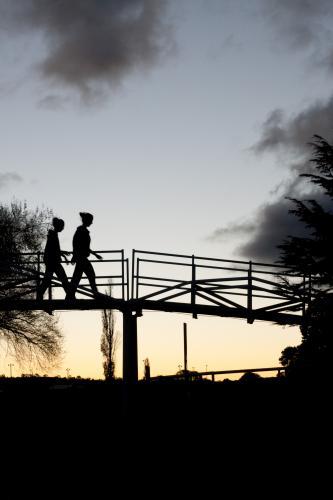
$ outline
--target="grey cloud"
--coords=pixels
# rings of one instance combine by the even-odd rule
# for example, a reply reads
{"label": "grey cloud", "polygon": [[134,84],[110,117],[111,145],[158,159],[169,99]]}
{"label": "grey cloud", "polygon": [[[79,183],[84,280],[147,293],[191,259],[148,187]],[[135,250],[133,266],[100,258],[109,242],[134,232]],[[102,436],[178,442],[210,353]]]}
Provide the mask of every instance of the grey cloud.
{"label": "grey cloud", "polygon": [[68,103],[69,99],[65,97],[56,95],[46,95],[45,97],[41,98],[38,102],[38,107],[49,110],[56,110],[63,109],[67,103]]}
{"label": "grey cloud", "polygon": [[[309,230],[301,223],[297,217],[288,212],[293,206],[292,202],[284,196],[280,196],[276,201],[262,205],[254,216],[255,222],[244,223],[241,228],[240,224],[229,225],[225,228],[221,228],[215,231],[210,238],[217,242],[221,242],[225,239],[237,236],[243,240],[236,248],[235,253],[243,258],[266,262],[277,262],[279,255],[279,251],[278,247],[289,235],[298,236],[309,236]],[[333,204],[324,194],[314,193],[308,193],[307,199],[315,198],[319,203],[327,209],[333,211]]]}
{"label": "grey cloud", "polygon": [[[269,262],[277,261],[279,254],[279,250],[277,247],[289,236],[309,236],[309,229],[294,215],[289,213],[289,209],[294,208],[291,201],[283,197],[272,203],[261,206],[257,215],[257,228],[253,235],[244,243],[238,247],[237,252],[240,256],[248,258],[263,260]],[[327,210],[333,212],[333,201],[321,193],[313,192],[308,194],[307,199],[315,199]]]}
{"label": "grey cloud", "polygon": [[248,222],[242,222],[240,223],[232,223],[225,227],[219,228],[215,230],[212,234],[208,236],[208,240],[213,241],[223,241],[224,239],[228,239],[232,237],[243,236],[246,234],[249,234],[255,230],[255,224]]}
{"label": "grey cloud", "polygon": [[328,101],[318,101],[310,105],[305,109],[299,113],[287,118],[284,112],[280,110],[275,110],[271,112],[262,126],[261,137],[253,147],[253,150],[257,153],[282,151],[294,154],[300,156],[308,156],[310,151],[309,144],[314,134],[320,135],[329,139],[333,134],[333,95]]}
{"label": "grey cloud", "polygon": [[[263,123],[258,141],[253,145],[252,150],[255,154],[271,153],[276,156],[279,164],[285,167],[288,177],[279,184],[273,194],[275,200],[260,206],[249,222],[232,224],[216,229],[211,236],[211,240],[217,242],[229,237],[241,242],[236,249],[237,254],[247,259],[263,260],[268,262],[276,260],[279,254],[277,246],[289,235],[307,235],[307,228],[293,215],[289,213],[292,204],[286,197],[301,199],[315,199],[327,209],[333,210],[332,201],[298,175],[312,171],[310,142],[315,134],[320,135],[331,141],[333,137],[333,94],[329,99],[312,102],[300,112],[290,115],[280,109],[274,109]],[[333,16],[333,3],[329,0],[258,0],[259,11],[275,30],[280,45],[284,43],[294,50],[307,50],[313,62],[322,69],[333,70],[333,51],[331,23]],[[248,230],[254,226],[253,232]]]}
{"label": "grey cloud", "polygon": [[12,182],[22,182],[22,178],[18,174],[10,172],[6,172],[8,173],[0,173],[0,189],[2,189]]}
{"label": "grey cloud", "polygon": [[311,153],[311,148],[309,144],[313,139],[314,134],[321,135],[330,141],[333,136],[333,97],[326,101],[318,101],[310,105],[301,112],[290,117],[280,110],[274,110],[263,124],[261,135],[258,141],[252,148],[256,154],[271,153],[278,155],[280,161],[287,169],[289,177],[280,184],[275,192],[276,200],[260,207],[254,217],[257,225],[250,235],[248,229],[253,226],[253,221],[243,224],[244,232],[238,223],[217,229],[210,238],[214,241],[221,241],[223,237],[241,237],[243,241],[236,249],[236,253],[242,257],[267,261],[275,261],[279,253],[277,246],[289,235],[305,236],[307,230],[296,217],[288,213],[293,204],[285,197],[301,199],[315,199],[327,209],[333,209],[331,200],[321,193],[310,183],[299,176],[300,174],[311,172],[313,167],[310,161]]}
{"label": "grey cloud", "polygon": [[45,55],[38,65],[38,70],[43,77],[79,92],[82,97],[87,98],[106,89],[119,85],[128,74],[138,69],[150,68],[170,47],[171,41],[170,32],[165,13],[167,0],[22,0],[1,0],[0,15],[13,30],[7,30],[7,36],[13,36],[13,33],[26,34],[41,33],[45,44]]}
{"label": "grey cloud", "polygon": [[327,209],[333,210],[332,201],[316,189],[312,184],[300,177],[300,174],[311,172],[313,167],[310,161],[311,153],[311,148],[309,144],[313,139],[314,134],[321,135],[330,141],[333,136],[333,97],[325,102],[321,101],[314,103],[301,112],[288,118],[281,110],[274,110],[263,124],[261,137],[252,149],[257,153],[271,153],[279,155],[283,152],[283,162],[289,173],[289,178],[279,185],[275,194],[280,193],[276,200],[260,207],[254,217],[256,224],[254,231],[249,235],[248,228],[252,227],[254,222],[244,223],[245,232],[238,223],[215,230],[211,237],[215,241],[221,241],[221,237],[240,237],[244,240],[236,249],[236,253],[242,257],[268,261],[276,260],[279,252],[277,246],[289,235],[304,236],[308,231],[296,217],[288,213],[293,204],[285,197],[301,199],[315,199]]}
{"label": "grey cloud", "polygon": [[266,204],[259,208],[256,218],[256,229],[250,237],[235,250],[237,254],[247,259],[251,259],[272,262],[277,260],[279,253],[277,246],[289,235],[295,235],[302,236],[306,234],[306,230],[304,225],[300,224],[297,218],[289,213],[291,206],[291,202],[282,197],[272,203]]}
{"label": "grey cloud", "polygon": [[[327,209],[333,210],[331,201],[310,183],[301,178],[299,174],[311,172],[313,167],[310,161],[311,153],[311,148],[309,144],[313,139],[314,134],[321,135],[330,141],[333,136],[333,97],[325,102],[319,101],[309,106],[301,112],[288,118],[281,110],[274,110],[263,124],[261,136],[253,148],[256,153],[271,153],[279,155],[283,152],[283,160],[280,156],[280,162],[284,164],[289,173],[289,178],[279,185],[276,193],[280,193],[276,201],[268,203],[260,207],[255,215],[256,227],[252,234],[238,232],[244,242],[235,250],[242,257],[260,260],[273,261],[278,257],[279,251],[277,247],[288,235],[303,236],[307,234],[307,230],[297,217],[288,212],[292,205],[286,197],[301,199],[315,199]],[[213,234],[224,234],[224,228],[220,228]],[[227,233],[232,236],[232,226],[227,227]],[[239,226],[235,224],[236,230]]]}

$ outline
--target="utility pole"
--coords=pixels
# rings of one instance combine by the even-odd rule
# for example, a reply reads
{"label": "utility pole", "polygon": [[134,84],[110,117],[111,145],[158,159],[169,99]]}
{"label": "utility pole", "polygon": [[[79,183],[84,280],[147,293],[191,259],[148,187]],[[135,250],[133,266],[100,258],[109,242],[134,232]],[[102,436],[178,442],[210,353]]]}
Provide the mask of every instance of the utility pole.
{"label": "utility pole", "polygon": [[13,363],[9,363],[8,365],[10,369],[10,376],[12,379],[12,367],[14,367],[14,364]]}
{"label": "utility pole", "polygon": [[66,368],[67,376],[67,378],[70,378],[70,368]]}

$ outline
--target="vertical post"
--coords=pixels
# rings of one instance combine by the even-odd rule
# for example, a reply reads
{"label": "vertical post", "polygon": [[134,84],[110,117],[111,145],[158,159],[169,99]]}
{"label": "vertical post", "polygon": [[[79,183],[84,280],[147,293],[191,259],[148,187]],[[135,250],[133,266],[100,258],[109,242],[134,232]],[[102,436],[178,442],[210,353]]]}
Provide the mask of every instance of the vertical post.
{"label": "vertical post", "polygon": [[124,251],[122,248],[121,253],[121,257],[122,275],[122,298],[124,301],[125,297],[125,278],[124,261]]}
{"label": "vertical post", "polygon": [[129,261],[127,257],[126,260],[126,287],[127,293],[126,291],[127,299],[128,301],[129,299]]}
{"label": "vertical post", "polygon": [[137,258],[137,262],[136,279],[136,293],[135,298],[138,299],[139,293],[139,263],[140,259],[138,258]]}
{"label": "vertical post", "polygon": [[135,249],[133,249],[132,252],[132,273],[131,290],[131,298],[134,299],[134,278],[135,272],[134,274],[135,266]]}
{"label": "vertical post", "polygon": [[308,302],[308,303],[310,307],[312,296],[312,280],[311,271],[309,274],[309,285]]}
{"label": "vertical post", "polygon": [[305,317],[306,307],[306,275],[304,272],[303,279],[303,293],[302,310],[302,314],[303,318]]}
{"label": "vertical post", "polygon": [[247,323],[252,324],[254,320],[253,321],[252,310],[253,312],[252,294],[253,290],[252,285],[252,261],[249,261],[248,278],[248,285],[247,306]]}
{"label": "vertical post", "polygon": [[36,296],[38,299],[38,292],[40,285],[40,278],[41,260],[41,254],[39,250],[37,253],[37,271],[36,288]]}
{"label": "vertical post", "polygon": [[196,293],[196,277],[195,258],[193,254],[192,257],[192,266],[191,264],[192,272],[191,291],[191,296],[192,314],[193,318],[197,319],[197,315],[195,311]]}
{"label": "vertical post", "polygon": [[126,383],[136,383],[138,380],[138,361],[137,338],[137,315],[129,310],[124,310],[123,313],[123,381]]}
{"label": "vertical post", "polygon": [[187,323],[183,323],[183,329],[184,347],[184,371],[185,379],[187,379]]}

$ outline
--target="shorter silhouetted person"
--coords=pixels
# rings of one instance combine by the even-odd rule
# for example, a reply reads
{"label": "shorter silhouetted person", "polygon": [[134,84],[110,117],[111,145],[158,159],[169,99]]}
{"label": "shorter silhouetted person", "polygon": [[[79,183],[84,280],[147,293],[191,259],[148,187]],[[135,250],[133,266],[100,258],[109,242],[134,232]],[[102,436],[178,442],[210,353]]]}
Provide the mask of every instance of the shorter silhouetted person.
{"label": "shorter silhouetted person", "polygon": [[92,265],[88,259],[89,255],[92,254],[99,259],[103,259],[100,255],[90,249],[90,245],[91,241],[90,234],[87,228],[93,223],[93,215],[85,212],[79,212],[82,220],[82,225],[77,228],[73,238],[73,256],[71,262],[76,264],[69,290],[67,298],[71,299],[75,298],[75,294],[83,273],[86,275],[89,281],[91,289],[95,296],[99,294],[96,284],[96,276]]}
{"label": "shorter silhouetted person", "polygon": [[53,227],[48,232],[47,240],[44,252],[45,273],[41,284],[37,292],[37,298],[41,300],[45,292],[50,285],[54,273],[61,282],[66,293],[68,293],[69,287],[69,283],[65,272],[61,263],[62,256],[68,255],[68,252],[61,251],[58,234],[60,232],[64,229],[65,224],[63,220],[55,217],[52,221]]}

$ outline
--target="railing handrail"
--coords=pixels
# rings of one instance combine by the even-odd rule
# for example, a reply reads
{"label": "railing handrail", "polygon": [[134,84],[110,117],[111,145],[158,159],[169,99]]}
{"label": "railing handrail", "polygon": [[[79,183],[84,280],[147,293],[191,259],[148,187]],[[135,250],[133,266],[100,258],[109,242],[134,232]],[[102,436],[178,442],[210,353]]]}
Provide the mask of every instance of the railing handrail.
{"label": "railing handrail", "polygon": [[225,370],[209,371],[201,372],[193,370],[187,370],[186,373],[183,369],[183,373],[177,373],[173,375],[161,375],[150,377],[150,380],[161,378],[171,378],[169,379],[178,378],[184,378],[187,376],[191,377],[192,374],[195,377],[203,376],[224,375],[230,374],[245,373],[250,373],[276,371],[280,372],[281,371],[285,371],[287,367],[279,366],[280,367],[258,368],[254,369],[254,368],[241,369],[231,370]]}
{"label": "railing handrail", "polygon": [[[248,265],[250,260],[247,261],[230,259],[223,259],[219,258],[207,257],[198,256],[194,254],[189,255],[185,254],[179,254],[164,252],[158,252],[133,249],[134,254],[143,254],[158,255],[170,257],[177,257],[187,259],[191,259],[193,258],[199,260],[203,260],[223,262],[227,262],[239,264],[243,264]],[[272,267],[284,269],[289,269],[293,270],[294,268],[290,266],[284,266],[286,265],[264,263],[260,262],[252,261],[252,265],[267,267]],[[142,260],[144,259],[139,259]]]}

